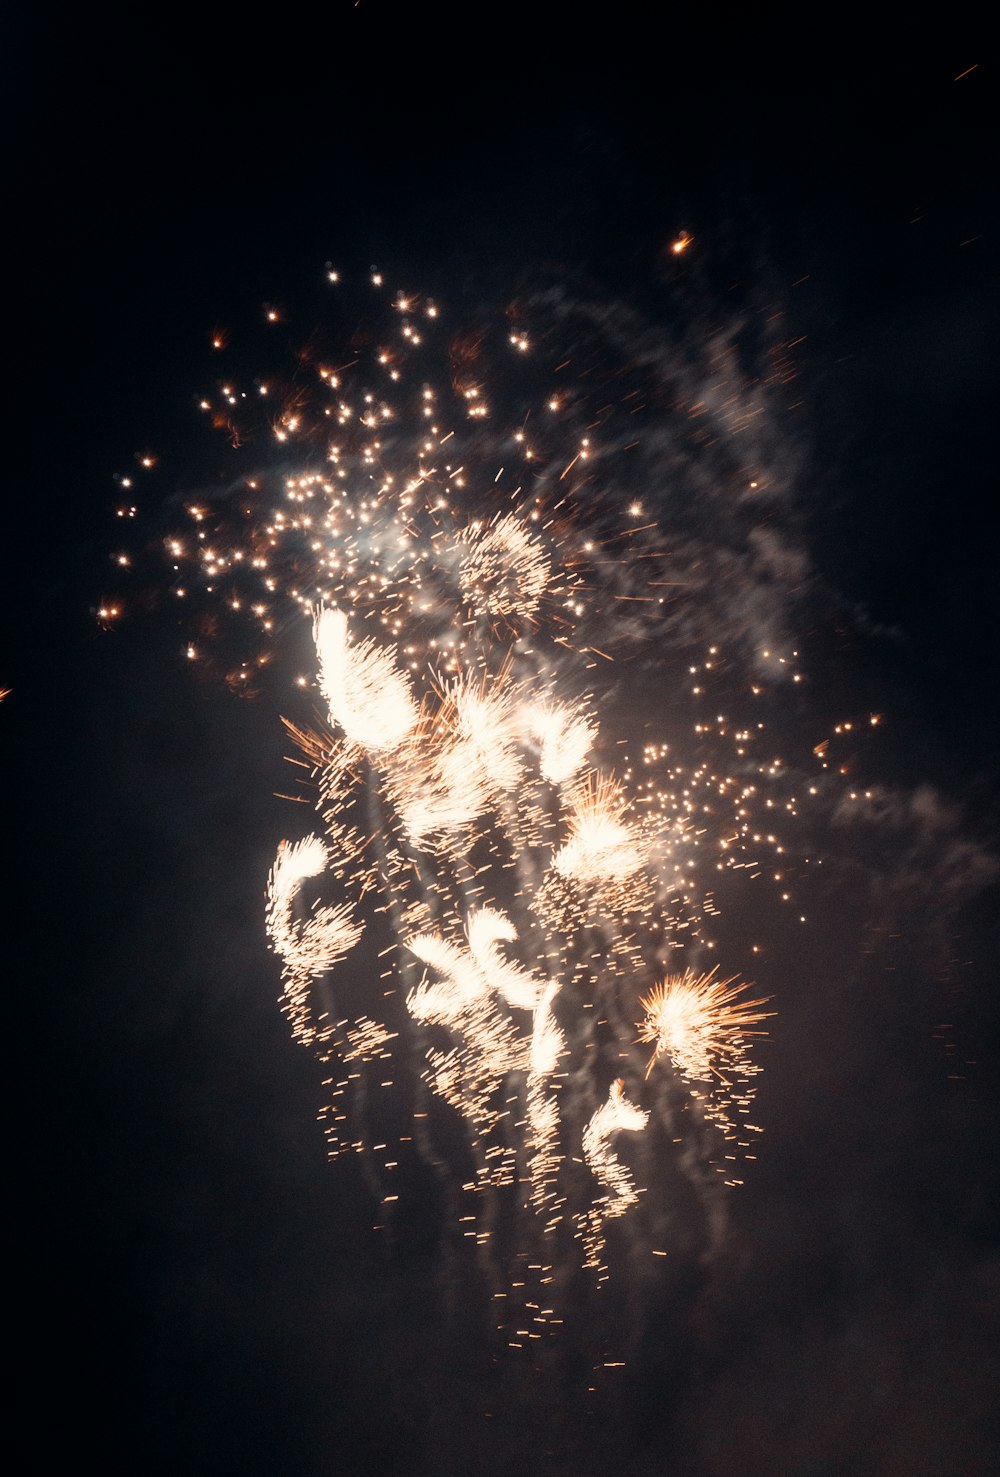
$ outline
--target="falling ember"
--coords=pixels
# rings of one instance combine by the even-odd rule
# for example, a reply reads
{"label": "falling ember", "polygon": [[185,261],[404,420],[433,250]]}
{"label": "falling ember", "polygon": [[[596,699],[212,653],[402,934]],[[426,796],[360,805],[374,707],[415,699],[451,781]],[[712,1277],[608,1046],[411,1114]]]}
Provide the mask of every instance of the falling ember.
{"label": "falling ember", "polygon": [[[288,726],[316,834],[280,843],[267,885],[265,927],[281,968],[281,1004],[293,1034],[321,1062],[326,1099],[320,1114],[330,1155],[361,1154],[384,1226],[398,1198],[399,1165],[409,1157],[453,1180],[464,1228],[500,1286],[509,1245],[551,1281],[557,1259],[590,1268],[603,1283],[609,1222],[633,1226],[640,1197],[655,1186],[657,1146],[678,1143],[670,1108],[680,1078],[704,1110],[688,1120],[713,1171],[733,1158],[733,1124],[750,1101],[750,1047],[768,1013],[735,978],[663,969],[712,947],[718,872],[741,885],[786,851],[772,809],[797,814],[787,765],[757,758],[748,714],[699,715],[688,755],[678,733],[667,744],[629,713],[646,661],[662,716],[668,690],[672,716],[706,693],[728,657],[715,638],[669,690],[662,677],[664,607],[687,582],[660,534],[648,482],[621,488],[617,458],[636,444],[636,409],[630,390],[600,388],[596,411],[560,372],[515,406],[517,386],[545,333],[497,333],[506,365],[500,385],[481,367],[481,343],[445,333],[445,313],[417,294],[379,292],[380,331],[296,356],[293,374],[250,378],[224,358],[227,379],[203,390],[205,435],[218,433],[230,495],[186,502],[187,525],[160,540],[173,591],[201,622],[186,651],[200,672],[248,630],[257,650],[231,656],[225,680],[242,692],[292,645],[289,687],[312,711]],[[790,672],[776,642],[765,650],[778,681]],[[534,1338],[547,1320],[523,1298]],[[292,312],[264,309],[267,323],[290,323]],[[99,618],[109,625],[122,608],[106,602]],[[616,420],[604,398],[620,394]]]}

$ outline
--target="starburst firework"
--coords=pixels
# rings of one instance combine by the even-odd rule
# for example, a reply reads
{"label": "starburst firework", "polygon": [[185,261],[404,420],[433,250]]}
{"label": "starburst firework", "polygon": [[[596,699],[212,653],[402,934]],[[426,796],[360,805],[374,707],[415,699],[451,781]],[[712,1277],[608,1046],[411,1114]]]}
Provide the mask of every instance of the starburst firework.
{"label": "starburst firework", "polygon": [[748,1001],[740,998],[749,987],[733,978],[718,980],[715,969],[700,975],[691,970],[668,977],[640,1000],[646,1015],[639,1027],[640,1041],[656,1043],[647,1076],[660,1056],[665,1056],[687,1081],[704,1082],[723,1077],[726,1069],[744,1068],[752,1038],[767,1034],[755,1028],[774,1013],[759,1009],[769,1001],[762,999]]}

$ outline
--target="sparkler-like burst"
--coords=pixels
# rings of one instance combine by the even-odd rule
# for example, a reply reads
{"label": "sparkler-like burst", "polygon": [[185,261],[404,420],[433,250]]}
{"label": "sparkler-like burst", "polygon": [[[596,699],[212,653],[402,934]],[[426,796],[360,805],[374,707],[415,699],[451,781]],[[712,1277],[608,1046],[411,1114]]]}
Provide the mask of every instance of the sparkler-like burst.
{"label": "sparkler-like burst", "polygon": [[[236,624],[248,616],[259,650],[230,663],[230,681],[249,689],[275,655],[311,651],[298,682],[319,705],[311,719],[288,724],[325,834],[280,844],[268,887],[266,930],[282,966],[283,1006],[295,1036],[324,1063],[329,1100],[320,1111],[331,1155],[361,1152],[379,1198],[378,1224],[389,1227],[405,1166],[416,1154],[453,1187],[463,1229],[491,1269],[511,1344],[543,1336],[553,1313],[510,1289],[548,1285],[574,1258],[606,1281],[610,1227],[634,1219],[656,1156],[678,1142],[678,1091],[695,1104],[682,1131],[699,1136],[699,1156],[731,1183],[733,1149],[750,1147],[751,1045],[766,1014],[727,979],[696,971],[711,949],[717,880],[758,874],[772,858],[782,881],[784,845],[765,809],[798,813],[780,759],[759,756],[762,723],[702,707],[717,670],[733,692],[760,693],[765,671],[796,676],[795,653],[780,641],[739,654],[696,636],[697,579],[636,498],[623,496],[621,460],[635,434],[633,392],[597,386],[597,407],[547,351],[519,397],[529,333],[447,335],[435,303],[399,295],[376,334],[369,323],[328,349],[313,335],[285,384],[265,373],[221,373],[200,409],[227,441],[224,493],[187,500],[188,529],[165,540],[177,600],[197,604],[202,629],[187,651],[199,663],[231,648]],[[650,682],[672,741],[651,732],[642,709]],[[399,1100],[394,1141],[372,1105],[381,1091]],[[518,374],[487,375],[491,351],[517,356]],[[664,690],[666,641],[687,661]],[[678,954],[689,967],[662,978]],[[755,640],[746,621],[733,642]]]}
{"label": "sparkler-like burst", "polygon": [[728,1140],[736,1136],[742,1115],[748,1113],[753,1097],[753,1081],[761,1067],[749,1055],[754,1039],[767,1034],[758,1027],[774,1013],[763,1009],[768,1001],[743,999],[747,986],[736,982],[736,977],[718,980],[715,969],[698,976],[692,969],[666,978],[640,1000],[646,1016],[639,1026],[639,1040],[655,1043],[647,1071],[650,1076],[660,1058],[665,1056],[702,1103],[706,1117],[715,1122]]}
{"label": "sparkler-like burst", "polygon": [[640,1040],[656,1042],[649,1072],[660,1055],[666,1055],[686,1080],[709,1081],[713,1077],[723,1078],[722,1066],[746,1069],[745,1059],[751,1038],[765,1034],[753,1028],[773,1013],[758,1009],[768,1002],[763,1000],[745,1001],[739,999],[747,987],[730,979],[716,980],[714,970],[699,976],[690,970],[681,975],[669,977],[640,1001],[647,1015],[639,1027]]}

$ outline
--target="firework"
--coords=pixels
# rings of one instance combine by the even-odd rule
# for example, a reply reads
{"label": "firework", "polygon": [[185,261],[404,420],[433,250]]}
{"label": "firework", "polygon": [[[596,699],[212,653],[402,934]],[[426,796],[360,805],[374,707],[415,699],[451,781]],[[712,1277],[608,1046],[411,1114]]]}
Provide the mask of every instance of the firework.
{"label": "firework", "polygon": [[294,1035],[306,1045],[316,1040],[316,1030],[311,1021],[309,994],[311,982],[329,970],[337,960],[348,954],[362,936],[363,926],[353,920],[353,910],[349,902],[337,907],[321,907],[302,921],[294,918],[294,907],[300,888],[306,879],[317,877],[327,870],[330,860],[328,849],[320,838],[311,836],[295,844],[281,843],[268,883],[267,926],[273,945],[283,960],[284,1004]]}
{"label": "firework", "polygon": [[326,700],[332,724],[340,727],[349,740],[370,751],[396,747],[415,726],[417,714],[406,677],[398,670],[390,654],[368,639],[353,645],[348,641],[347,618],[337,609],[320,607],[314,620],[320,688]]}
{"label": "firework", "polygon": [[[785,849],[766,807],[797,813],[780,759],[756,757],[761,726],[724,714],[706,722],[699,697],[738,662],[707,641],[672,692],[672,711],[696,701],[692,758],[633,724],[620,736],[622,654],[642,678],[645,643],[666,629],[689,644],[693,604],[663,593],[691,583],[635,497],[622,498],[618,465],[636,406],[593,408],[566,387],[544,386],[526,408],[501,365],[501,389],[488,394],[483,338],[443,335],[444,374],[433,373],[430,339],[443,329],[436,304],[401,294],[384,311],[385,329],[353,336],[354,347],[297,351],[295,376],[224,374],[199,403],[227,446],[226,495],[188,501],[188,527],[164,539],[175,598],[195,605],[202,628],[187,650],[200,666],[233,650],[240,627],[253,633],[257,651],[228,661],[233,686],[252,689],[268,664],[299,663],[298,685],[318,706],[311,720],[288,724],[325,835],[280,844],[267,889],[266,931],[282,965],[283,1005],[294,1035],[329,1067],[323,1118],[331,1154],[375,1151],[365,1120],[377,1091],[397,1092],[400,1063],[409,1081],[403,1135],[442,1174],[452,1174],[429,1104],[442,1104],[475,1170],[459,1187],[475,1196],[475,1244],[498,1268],[497,1205],[516,1221],[515,1244],[538,1251],[540,1268],[570,1248],[604,1280],[607,1223],[627,1221],[643,1193],[627,1147],[653,1136],[675,1143],[670,1083],[684,1082],[704,1108],[700,1123],[707,1159],[731,1180],[732,1118],[749,1104],[750,1046],[766,1013],[714,970],[664,974],[666,962],[710,951],[716,876],[755,876]],[[795,654],[773,643],[777,678],[795,677]],[[530,339],[518,329],[504,343],[522,362]],[[772,647],[752,652],[755,694]],[[303,673],[301,632],[312,630],[312,651]]]}
{"label": "firework", "polygon": [[626,1098],[623,1079],[617,1079],[611,1084],[606,1101],[597,1109],[584,1129],[582,1140],[584,1157],[601,1189],[593,1204],[579,1215],[587,1266],[595,1269],[600,1267],[600,1257],[604,1247],[603,1226],[607,1220],[624,1215],[637,1201],[638,1197],[631,1173],[616,1155],[611,1142],[623,1131],[640,1132],[645,1129],[650,1115]]}
{"label": "firework", "polygon": [[647,1015],[639,1027],[640,1040],[656,1043],[647,1076],[658,1058],[664,1054],[687,1081],[704,1082],[717,1078],[725,1081],[725,1070],[747,1070],[747,1054],[752,1038],[766,1033],[753,1028],[774,1013],[759,1009],[768,1002],[762,999],[747,1001],[740,999],[748,986],[735,983],[735,977],[718,981],[715,970],[698,976],[691,970],[667,978],[640,1001]]}

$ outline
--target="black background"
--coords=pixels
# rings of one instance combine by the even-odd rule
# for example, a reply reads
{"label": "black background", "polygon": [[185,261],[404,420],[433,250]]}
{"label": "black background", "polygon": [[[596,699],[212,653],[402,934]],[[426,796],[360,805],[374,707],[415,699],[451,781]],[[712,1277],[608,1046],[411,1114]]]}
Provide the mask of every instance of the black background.
{"label": "black background", "polygon": [[807,944],[776,941],[771,971],[797,979],[768,1065],[765,1152],[732,1212],[734,1246],[705,1289],[667,1285],[622,1383],[588,1404],[569,1356],[539,1370],[500,1362],[441,1295],[430,1212],[394,1257],[371,1238],[366,1198],[350,1166],[327,1169],[317,1125],[315,1066],[288,1042],[260,924],[260,889],[288,811],[276,798],[284,744],[272,710],[197,685],[179,657],[180,632],[157,614],[105,635],[94,620],[115,539],[113,474],[147,444],[177,453],[200,349],[212,325],[317,275],[327,259],[379,265],[409,283],[499,301],[540,270],[655,309],[668,243],[686,227],[703,253],[701,292],[721,291],[733,266],[777,299],[806,343],[799,360],[810,450],[802,500],[812,561],[859,619],[833,680],[863,708],[877,691],[893,730],[877,762],[905,785],[932,785],[954,811],[950,831],[984,859],[995,836],[993,341],[997,317],[988,63],[979,29],[953,7],[932,31],[839,11],[713,7],[699,19],[639,8],[385,6],[365,1],[319,11],[44,15],[12,39],[8,78],[15,175],[9,313],[25,402],[11,426],[11,504],[27,517],[7,546],[8,643],[2,673],[10,800],[28,824],[11,870],[28,888],[11,921],[7,976],[14,1005],[12,1139],[29,1143],[26,1387],[45,1412],[28,1434],[46,1471],[65,1442],[94,1470],[202,1473],[505,1472],[519,1462],[550,1472],[979,1473],[996,1463],[995,922],[989,894],[942,900],[932,959],[907,926],[917,905],[896,886],[844,908],[825,898]]}

